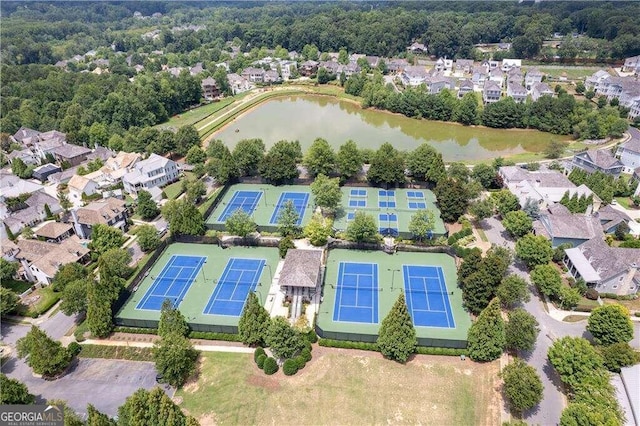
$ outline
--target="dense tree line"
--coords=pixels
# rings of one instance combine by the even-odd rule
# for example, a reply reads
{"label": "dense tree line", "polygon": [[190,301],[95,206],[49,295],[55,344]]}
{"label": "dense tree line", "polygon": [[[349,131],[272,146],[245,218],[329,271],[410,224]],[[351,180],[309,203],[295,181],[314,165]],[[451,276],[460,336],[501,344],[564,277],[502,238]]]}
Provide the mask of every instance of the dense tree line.
{"label": "dense tree line", "polygon": [[[567,36],[576,30],[600,41],[594,45],[599,59],[618,58],[640,54],[639,15],[638,5],[630,3],[612,4],[606,8],[590,3],[493,4],[489,3],[429,3],[428,7],[421,3],[393,4],[325,4],[299,3],[293,8],[285,4],[256,5],[251,3],[231,6],[227,4],[213,5],[204,2],[176,3],[137,2],[114,4],[97,3],[64,5],[34,3],[27,9],[13,2],[3,2],[2,8],[3,23],[2,36],[8,48],[3,58],[4,63],[53,63],[57,60],[113,43],[117,49],[127,51],[163,49],[192,60],[218,60],[224,52],[224,42],[234,40],[246,51],[259,46],[275,47],[279,45],[289,50],[303,51],[305,45],[315,45],[319,51],[337,51],[343,46],[349,51],[385,56],[402,53],[414,39],[427,45],[432,55],[454,57],[470,57],[477,53],[472,46],[477,43],[492,43],[508,40],[513,42],[511,54],[521,57],[532,57],[543,53],[542,41],[556,32]],[[572,58],[585,48],[583,40],[569,39],[561,53],[563,58]],[[134,29],[147,28],[151,25],[162,30],[158,38],[146,40]],[[172,26],[192,23],[202,25],[205,30],[170,32]],[[148,17],[155,12],[163,13],[164,17],[143,20],[132,18],[135,10]]]}

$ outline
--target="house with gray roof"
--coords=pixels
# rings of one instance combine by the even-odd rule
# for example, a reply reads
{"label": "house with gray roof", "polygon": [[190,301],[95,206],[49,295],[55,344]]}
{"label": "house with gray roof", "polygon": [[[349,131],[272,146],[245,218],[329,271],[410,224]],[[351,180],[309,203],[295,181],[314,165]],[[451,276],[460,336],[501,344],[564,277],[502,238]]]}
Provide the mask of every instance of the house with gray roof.
{"label": "house with gray roof", "polygon": [[628,225],[632,220],[627,214],[622,211],[615,209],[610,205],[606,205],[599,209],[595,216],[599,219],[604,232],[609,234],[613,234],[621,223],[625,223]]}
{"label": "house with gray roof", "polygon": [[625,63],[622,67],[622,71],[624,72],[631,73],[640,74],[640,55],[631,57],[625,59]]}
{"label": "house with gray roof", "polygon": [[418,86],[425,83],[429,77],[429,74],[424,66],[407,66],[403,71],[400,76],[402,81],[405,86]]}
{"label": "house with gray roof", "polygon": [[585,151],[575,154],[568,168],[572,170],[577,167],[589,173],[593,173],[599,171],[616,178],[620,176],[625,166],[608,150],[602,149],[600,150],[591,150]]}
{"label": "house with gray roof", "polygon": [[528,69],[524,80],[525,82],[525,86],[528,90],[532,90],[533,85],[537,83],[541,83],[542,82],[543,74],[539,69],[534,67],[535,68],[532,68]]}
{"label": "house with gray roof", "polygon": [[91,150],[82,146],[71,144],[64,144],[53,149],[53,152],[55,159],[61,163],[66,161],[68,163],[72,166],[76,166],[87,160],[87,155],[91,154]]}
{"label": "house with gray roof", "polygon": [[483,100],[485,104],[494,103],[500,100],[502,91],[501,87],[495,82],[490,80],[484,81],[483,92]]}
{"label": "house with gray roof", "polygon": [[164,186],[177,180],[180,172],[178,164],[172,160],[153,153],[147,159],[137,162],[129,173],[125,174],[122,179],[124,186],[124,190],[130,194],[137,195],[138,191],[142,189],[147,190],[153,187]]}
{"label": "house with gray roof", "polygon": [[634,170],[640,167],[640,130],[630,127],[629,132],[631,135],[631,139],[620,145],[616,151],[616,155],[624,166],[624,173],[633,173]]}
{"label": "house with gray roof", "polygon": [[386,62],[387,68],[389,72],[394,73],[399,73],[403,71],[409,64],[407,60],[405,59],[394,58],[390,58],[386,60]]}
{"label": "house with gray roof", "polygon": [[49,176],[55,173],[61,172],[62,171],[61,167],[55,164],[48,163],[38,167],[33,170],[33,178],[40,180],[42,182],[46,182]]}
{"label": "house with gray roof", "polygon": [[71,178],[77,174],[77,170],[79,166],[71,167],[67,169],[60,172],[54,173],[48,176],[47,180],[54,184],[67,184],[71,179]]}
{"label": "house with gray roof", "polygon": [[463,74],[469,74],[473,71],[474,65],[474,60],[470,59],[457,59],[454,64],[454,68],[455,72]]}
{"label": "house with gray roof", "polygon": [[31,166],[40,164],[40,158],[31,150],[27,148],[18,150],[14,150],[6,156],[7,161],[12,164],[15,159],[19,159],[23,161],[26,165]]}
{"label": "house with gray roof", "polygon": [[533,101],[537,101],[540,97],[545,96],[550,96],[555,97],[555,92],[545,83],[540,82],[534,83],[531,87],[531,96]]}
{"label": "house with gray roof", "polygon": [[70,237],[73,233],[73,226],[70,224],[52,221],[43,225],[34,231],[34,235],[38,238],[45,241],[50,242],[59,243],[63,240]]}
{"label": "house with gray roof", "polygon": [[457,94],[458,98],[461,98],[468,93],[470,93],[474,91],[474,85],[472,81],[467,79],[465,79],[461,81],[460,80],[459,87]]}
{"label": "house with gray roof", "polygon": [[527,98],[527,91],[520,83],[514,82],[509,82],[507,89],[507,96],[513,98],[516,103],[524,103]]}
{"label": "house with gray roof", "polygon": [[41,132],[25,127],[21,127],[15,134],[10,137],[14,142],[21,143],[27,143],[27,141],[41,134]]}
{"label": "house with gray roof", "polygon": [[619,295],[627,295],[636,294],[640,285],[640,249],[609,247],[600,235],[576,247],[565,250],[566,255],[564,262],[570,274],[577,279],[582,278],[589,286],[594,288],[601,293],[611,293]]}
{"label": "house with gray roof", "polygon": [[552,247],[556,247],[562,244],[568,243],[576,247],[597,236],[602,236],[602,228],[598,219],[588,214],[572,214],[567,210],[561,209],[557,209],[555,214],[542,213],[537,220],[533,223],[534,234],[544,236],[551,241]]}

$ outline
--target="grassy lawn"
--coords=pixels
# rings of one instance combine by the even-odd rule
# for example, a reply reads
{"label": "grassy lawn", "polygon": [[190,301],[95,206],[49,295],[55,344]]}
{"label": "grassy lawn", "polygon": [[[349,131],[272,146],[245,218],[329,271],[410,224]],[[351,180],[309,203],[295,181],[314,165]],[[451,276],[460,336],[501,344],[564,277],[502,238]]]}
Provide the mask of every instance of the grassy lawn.
{"label": "grassy lawn", "polygon": [[599,67],[577,67],[565,66],[567,67],[547,68],[543,67],[539,67],[540,71],[552,77],[558,78],[564,75],[570,80],[574,80],[583,79],[591,75],[602,68]]}
{"label": "grassy lawn", "polygon": [[143,348],[124,346],[117,346],[95,345],[83,344],[79,357],[90,358],[121,359],[135,361],[153,361],[152,352],[151,348]]}
{"label": "grassy lawn", "polygon": [[39,316],[48,311],[60,298],[60,294],[53,291],[51,287],[39,288],[24,298],[23,301],[26,309],[19,309],[19,315],[29,316],[34,318]]}
{"label": "grassy lawn", "polygon": [[198,205],[198,209],[203,215],[209,207],[213,202],[216,196],[221,189],[222,188],[216,188],[203,203],[199,206]]}
{"label": "grassy lawn", "polygon": [[625,208],[626,209],[634,209],[636,208],[631,201],[632,200],[628,197],[614,197],[618,204]]}
{"label": "grassy lawn", "polygon": [[18,294],[21,294],[28,289],[34,284],[26,281],[21,281],[12,279],[2,280],[2,286],[11,290]]}
{"label": "grassy lawn", "polygon": [[607,299],[603,299],[603,301],[605,305],[612,304],[618,304],[622,305],[626,307],[632,312],[640,312],[640,298],[638,298],[634,300],[621,300]]}
{"label": "grassy lawn", "polygon": [[577,308],[576,306],[576,310],[584,312],[589,312],[599,306],[600,306],[598,302],[597,301],[588,299],[584,297],[582,297],[579,302]]}
{"label": "grassy lawn", "polygon": [[418,356],[405,366],[383,359],[377,354],[314,348],[314,359],[297,376],[285,377],[281,370],[273,376],[267,376],[255,366],[252,355],[227,353],[207,353],[202,355],[199,378],[177,392],[176,397],[182,408],[200,420],[201,424],[377,424],[391,423],[457,425],[498,424],[500,419],[500,397],[496,389],[497,375],[499,367],[497,363],[478,364],[453,357]]}
{"label": "grassy lawn", "polygon": [[588,317],[587,316],[575,315],[569,315],[562,320],[565,322],[569,322],[573,323],[574,322],[578,322],[583,321],[588,319]]}
{"label": "grassy lawn", "polygon": [[172,117],[166,122],[159,124],[153,127],[160,128],[174,127],[177,128],[187,125],[192,125],[225,108],[234,102],[237,99],[233,97],[229,97],[217,102],[213,102],[203,106],[185,112]]}
{"label": "grassy lawn", "polygon": [[182,180],[180,180],[175,182],[164,187],[163,190],[169,200],[176,199],[182,192]]}

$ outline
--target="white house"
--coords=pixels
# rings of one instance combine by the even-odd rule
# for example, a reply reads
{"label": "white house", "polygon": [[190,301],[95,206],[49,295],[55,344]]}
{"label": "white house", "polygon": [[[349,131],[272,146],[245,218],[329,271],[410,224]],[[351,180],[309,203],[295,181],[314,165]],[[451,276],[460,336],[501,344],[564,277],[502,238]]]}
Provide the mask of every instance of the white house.
{"label": "white house", "polygon": [[485,104],[492,103],[499,101],[501,96],[501,87],[496,83],[492,81],[486,81],[483,88],[483,100]]}
{"label": "white house", "polygon": [[89,250],[81,244],[77,236],[74,235],[63,240],[59,244],[29,239],[30,240],[20,239],[17,243],[17,251],[13,257],[22,264],[22,270],[26,279],[32,282],[38,282],[45,285],[49,285],[61,265],[72,263],[78,263],[85,264],[89,259]]}
{"label": "white house", "polygon": [[543,75],[541,71],[536,68],[532,68],[527,71],[525,78],[525,86],[528,90],[532,90],[533,85],[537,83],[541,83],[542,81]]}
{"label": "white house", "polygon": [[69,196],[72,201],[78,201],[82,200],[82,195],[90,196],[96,193],[98,189],[98,184],[85,176],[75,175],[69,180],[68,184]]}
{"label": "white house", "polygon": [[132,171],[123,176],[124,190],[131,194],[136,194],[141,189],[148,189],[154,187],[167,185],[177,180],[180,171],[176,162],[156,154],[152,153],[150,157],[135,164]]}
{"label": "white house", "polygon": [[537,101],[540,97],[545,96],[555,96],[555,92],[545,83],[539,82],[533,84],[531,88],[531,96],[533,101]]}
{"label": "white house", "polygon": [[520,59],[506,59],[506,58],[502,60],[502,65],[501,67],[504,72],[506,72],[515,67],[520,68],[522,65],[522,60]]}
{"label": "white house", "polygon": [[632,138],[619,146],[616,152],[616,155],[624,166],[623,173],[633,173],[635,169],[640,168],[640,131],[631,127],[628,129],[632,136]]}
{"label": "white house", "polygon": [[403,83],[407,86],[418,86],[426,82],[429,76],[425,67],[421,66],[407,66],[401,74],[401,78]]}
{"label": "white house", "polygon": [[513,98],[516,103],[524,103],[527,98],[527,90],[520,84],[514,82],[509,84],[507,90],[507,96]]}

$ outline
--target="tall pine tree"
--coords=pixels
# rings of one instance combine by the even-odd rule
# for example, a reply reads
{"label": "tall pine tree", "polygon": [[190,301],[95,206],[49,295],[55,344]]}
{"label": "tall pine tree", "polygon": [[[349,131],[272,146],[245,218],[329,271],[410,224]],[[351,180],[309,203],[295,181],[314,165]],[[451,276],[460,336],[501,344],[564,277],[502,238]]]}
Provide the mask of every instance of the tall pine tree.
{"label": "tall pine tree", "polygon": [[158,334],[161,338],[171,333],[175,333],[186,337],[189,331],[189,327],[182,313],[178,309],[174,307],[170,299],[164,299],[161,309],[161,313],[158,328]]}
{"label": "tall pine tree", "polygon": [[469,330],[468,335],[468,349],[470,358],[476,361],[491,361],[500,357],[506,345],[505,325],[501,315],[500,304],[499,298],[494,298],[485,309],[481,312],[476,321]]}
{"label": "tall pine tree", "polygon": [[379,350],[385,357],[402,363],[406,362],[409,356],[415,352],[417,344],[416,332],[405,301],[404,293],[401,293],[392,308],[383,321],[380,328],[377,343]]}
{"label": "tall pine tree", "polygon": [[268,313],[265,308],[261,305],[258,298],[254,292],[250,292],[246,302],[238,324],[238,330],[241,341],[245,344],[251,346],[258,346],[265,344],[265,336],[270,324],[270,318]]}

